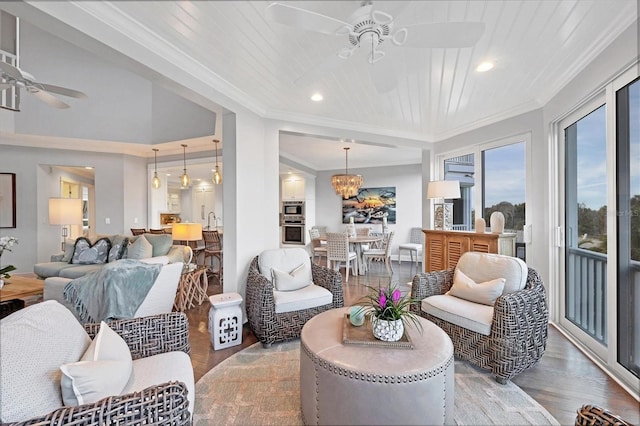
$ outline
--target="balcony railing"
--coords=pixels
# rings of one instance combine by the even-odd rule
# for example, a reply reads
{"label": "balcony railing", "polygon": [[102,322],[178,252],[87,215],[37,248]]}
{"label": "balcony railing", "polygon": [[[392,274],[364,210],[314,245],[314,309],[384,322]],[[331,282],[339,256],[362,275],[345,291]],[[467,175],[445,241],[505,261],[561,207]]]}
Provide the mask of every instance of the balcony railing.
{"label": "balcony railing", "polygon": [[596,340],[606,346],[607,337],[606,306],[606,281],[607,255],[583,249],[567,247],[567,252],[566,264],[567,276],[565,294],[565,317]]}

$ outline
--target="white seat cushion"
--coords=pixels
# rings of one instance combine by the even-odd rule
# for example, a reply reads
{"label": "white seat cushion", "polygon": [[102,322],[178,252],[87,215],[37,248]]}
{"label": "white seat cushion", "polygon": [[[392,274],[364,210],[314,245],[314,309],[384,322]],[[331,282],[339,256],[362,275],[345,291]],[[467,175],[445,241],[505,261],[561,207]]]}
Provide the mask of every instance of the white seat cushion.
{"label": "white seat cushion", "polygon": [[61,373],[60,366],[64,364],[78,361],[89,345],[91,340],[84,329],[67,308],[54,301],[47,301],[27,307],[10,315],[0,321],[0,422],[10,422],[24,420],[44,414],[63,406],[60,384]]}
{"label": "white seat cushion", "polygon": [[441,319],[472,331],[488,336],[490,333],[494,310],[493,306],[489,306],[472,302],[445,294],[427,297],[421,301],[421,308],[423,311]]}
{"label": "white seat cushion", "polygon": [[333,296],[331,292],[323,287],[313,284],[294,291],[274,291],[275,312],[280,313],[297,311],[324,305],[329,304],[333,302]]}
{"label": "white seat cushion", "polygon": [[403,249],[417,251],[419,252],[422,251],[422,244],[410,243],[404,243],[399,245],[399,249]]}
{"label": "white seat cushion", "polygon": [[522,290],[525,286],[528,274],[528,270],[527,266],[520,258],[495,254],[472,252],[466,252],[460,258],[456,266],[470,278],[477,283],[487,282],[499,278],[504,278],[505,282],[503,294],[508,294],[517,291]]}
{"label": "white seat cushion", "polygon": [[193,369],[189,355],[180,351],[174,351],[160,354],[145,358],[134,360],[131,376],[121,393],[123,395],[129,393],[143,390],[143,389],[170,381],[177,381],[185,383],[188,391],[189,411],[193,413],[195,389],[194,380]]}

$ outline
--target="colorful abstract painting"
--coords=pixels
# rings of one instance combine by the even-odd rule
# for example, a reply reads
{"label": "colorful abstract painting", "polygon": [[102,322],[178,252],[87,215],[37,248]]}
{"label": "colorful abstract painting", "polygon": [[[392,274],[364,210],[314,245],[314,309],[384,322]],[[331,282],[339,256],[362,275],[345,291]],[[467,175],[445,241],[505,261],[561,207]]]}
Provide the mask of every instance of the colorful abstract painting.
{"label": "colorful abstract painting", "polygon": [[379,187],[377,188],[360,188],[357,195],[348,199],[342,201],[342,207],[343,223],[349,223],[352,217],[355,224],[383,224],[383,219],[385,216],[388,224],[396,224],[396,187]]}

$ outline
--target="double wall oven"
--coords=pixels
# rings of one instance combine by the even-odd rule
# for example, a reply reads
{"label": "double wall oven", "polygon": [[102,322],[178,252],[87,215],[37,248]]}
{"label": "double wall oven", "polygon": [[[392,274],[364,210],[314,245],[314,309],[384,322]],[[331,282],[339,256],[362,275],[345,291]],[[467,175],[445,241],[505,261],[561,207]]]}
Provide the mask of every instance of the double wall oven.
{"label": "double wall oven", "polygon": [[282,206],[282,218],[281,222],[282,234],[282,243],[285,244],[305,245],[305,205],[304,201],[283,201]]}

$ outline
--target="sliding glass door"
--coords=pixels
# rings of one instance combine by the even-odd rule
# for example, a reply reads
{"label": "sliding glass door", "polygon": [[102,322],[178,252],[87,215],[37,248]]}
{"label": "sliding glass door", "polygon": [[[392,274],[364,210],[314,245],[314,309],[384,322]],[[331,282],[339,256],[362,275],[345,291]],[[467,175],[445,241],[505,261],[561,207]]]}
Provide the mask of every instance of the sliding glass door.
{"label": "sliding glass door", "polygon": [[618,90],[616,94],[617,118],[616,126],[617,154],[617,195],[618,255],[617,269],[618,281],[618,362],[634,375],[640,378],[640,81],[636,81]]}
{"label": "sliding glass door", "polygon": [[640,374],[640,84],[637,69],[631,69],[605,86],[600,94],[558,123],[558,179],[560,190],[556,241],[559,247],[558,270],[559,285],[554,295],[558,297],[557,323],[584,348],[597,358],[603,367],[633,389],[638,389]]}
{"label": "sliding glass door", "polygon": [[599,106],[564,128],[565,212],[565,260],[564,316],[571,324],[594,340],[596,345],[589,345],[592,349],[598,352],[597,344],[607,347],[607,220],[607,160],[606,109],[604,105]]}

